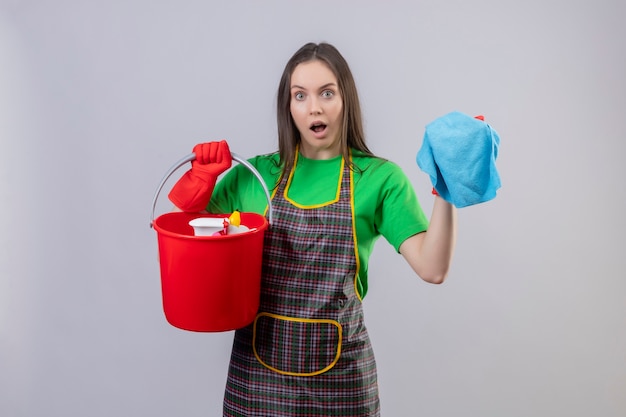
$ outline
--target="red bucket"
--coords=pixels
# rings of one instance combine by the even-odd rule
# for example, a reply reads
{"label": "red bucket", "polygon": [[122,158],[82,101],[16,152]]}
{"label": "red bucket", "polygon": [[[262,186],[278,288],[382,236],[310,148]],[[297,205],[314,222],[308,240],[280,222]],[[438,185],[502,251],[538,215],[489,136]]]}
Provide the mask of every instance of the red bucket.
{"label": "red bucket", "polygon": [[[186,330],[202,332],[217,332],[233,330],[244,327],[252,322],[256,316],[259,305],[264,233],[270,224],[264,216],[254,213],[241,212],[241,223],[251,230],[241,233],[222,236],[196,236],[188,221],[200,217],[228,217],[228,215],[173,212],[161,215],[150,224],[157,230],[163,308],[167,321],[175,327]],[[153,211],[162,186],[172,173],[186,162],[194,159],[195,155],[191,154],[172,167],[157,189],[153,203]],[[248,162],[233,153],[233,158],[253,171],[264,187],[269,205],[268,212],[271,222],[271,202],[268,191],[260,175]]]}

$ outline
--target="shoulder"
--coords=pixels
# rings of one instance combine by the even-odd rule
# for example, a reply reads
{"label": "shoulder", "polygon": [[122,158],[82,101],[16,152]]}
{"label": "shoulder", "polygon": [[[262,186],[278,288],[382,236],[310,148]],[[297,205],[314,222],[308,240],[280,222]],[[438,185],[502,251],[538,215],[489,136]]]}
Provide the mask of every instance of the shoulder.
{"label": "shoulder", "polygon": [[[247,160],[258,172],[261,175],[268,187],[273,187],[280,175],[281,169],[279,162],[280,158],[277,152],[274,153],[258,155]],[[248,167],[241,164],[233,167],[233,177],[237,179],[237,181],[250,181],[254,184],[256,181],[255,176]]]}
{"label": "shoulder", "polygon": [[263,171],[280,170],[279,163],[279,154],[276,152],[273,153],[257,155],[247,160],[258,170]]}
{"label": "shoulder", "polygon": [[[269,173],[280,173],[279,158],[278,153],[272,153],[268,154],[264,154],[255,156],[251,158],[245,160],[250,164],[264,176],[269,175]],[[244,164],[233,165],[233,171],[236,171],[237,175],[246,175],[251,172]]]}
{"label": "shoulder", "polygon": [[352,160],[354,165],[355,177],[365,179],[383,184],[393,184],[399,181],[404,182],[407,177],[401,167],[392,161],[376,156],[366,154],[360,151],[352,150]]}

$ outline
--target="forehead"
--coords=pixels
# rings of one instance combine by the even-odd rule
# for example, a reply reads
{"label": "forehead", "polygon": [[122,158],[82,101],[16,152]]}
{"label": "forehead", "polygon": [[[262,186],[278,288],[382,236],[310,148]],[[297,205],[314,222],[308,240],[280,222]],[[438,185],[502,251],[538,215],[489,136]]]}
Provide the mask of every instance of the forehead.
{"label": "forehead", "polygon": [[308,88],[313,88],[330,84],[333,84],[337,85],[337,79],[336,77],[330,68],[325,62],[318,60],[314,60],[298,64],[294,69],[291,75],[291,87],[298,86]]}

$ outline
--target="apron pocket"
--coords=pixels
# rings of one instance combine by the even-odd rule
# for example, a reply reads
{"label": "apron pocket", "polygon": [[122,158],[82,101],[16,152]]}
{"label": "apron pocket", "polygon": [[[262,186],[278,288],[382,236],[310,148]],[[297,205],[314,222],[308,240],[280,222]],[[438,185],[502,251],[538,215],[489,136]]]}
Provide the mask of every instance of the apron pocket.
{"label": "apron pocket", "polygon": [[341,352],[342,329],[340,323],[334,320],[322,319],[309,319],[284,316],[268,313],[259,313],[255,319],[253,326],[253,338],[252,343],[255,356],[262,365],[278,373],[295,376],[311,376],[320,374],[332,368],[338,360]]}

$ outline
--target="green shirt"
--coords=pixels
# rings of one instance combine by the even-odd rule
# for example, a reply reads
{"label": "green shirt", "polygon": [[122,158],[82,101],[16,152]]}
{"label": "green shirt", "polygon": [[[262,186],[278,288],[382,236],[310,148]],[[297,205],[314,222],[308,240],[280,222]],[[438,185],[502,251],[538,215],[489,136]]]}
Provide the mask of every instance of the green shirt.
{"label": "green shirt", "polygon": [[[381,235],[398,251],[401,244],[409,237],[427,230],[428,221],[418,201],[414,190],[409,180],[399,166],[392,162],[353,150],[352,160],[355,166],[353,196],[357,245],[360,267],[357,283],[360,295],[364,297],[367,291],[368,261],[376,241]],[[341,156],[327,160],[311,160],[299,155],[290,187],[287,192],[287,198],[298,205],[307,206],[323,205],[337,198],[342,160]],[[267,209],[267,200],[262,187],[254,175],[244,165],[236,165],[217,183],[207,210],[213,213],[230,213],[235,210],[264,214]],[[253,157],[249,161],[260,173],[272,195],[280,175],[279,158],[277,153]]]}

